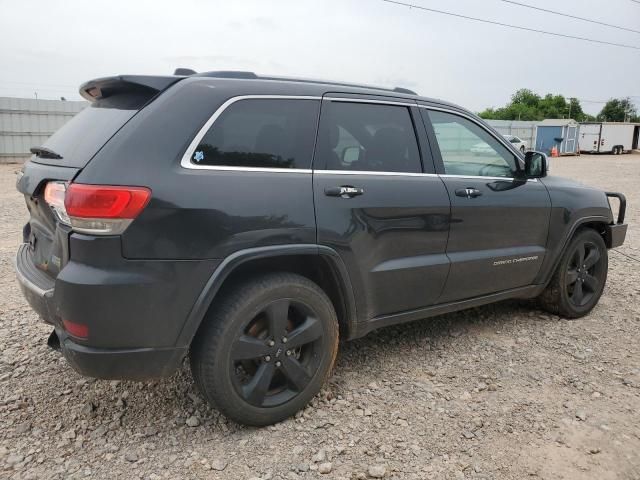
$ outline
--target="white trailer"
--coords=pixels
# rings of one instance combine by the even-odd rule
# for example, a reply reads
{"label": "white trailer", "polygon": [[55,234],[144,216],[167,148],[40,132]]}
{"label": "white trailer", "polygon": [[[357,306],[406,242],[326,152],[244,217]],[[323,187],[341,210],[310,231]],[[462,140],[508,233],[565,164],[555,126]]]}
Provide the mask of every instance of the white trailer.
{"label": "white trailer", "polygon": [[588,122],[580,124],[579,147],[581,152],[594,153],[606,153],[619,154],[630,151],[635,148],[638,148],[638,131],[640,128],[640,124],[633,123],[613,122]]}

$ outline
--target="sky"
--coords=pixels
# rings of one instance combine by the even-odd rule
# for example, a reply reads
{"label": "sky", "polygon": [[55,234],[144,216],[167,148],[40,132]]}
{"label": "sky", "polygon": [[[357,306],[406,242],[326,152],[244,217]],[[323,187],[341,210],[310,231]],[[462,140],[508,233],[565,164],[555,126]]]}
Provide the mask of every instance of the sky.
{"label": "sky", "polygon": [[[640,50],[609,46],[480,23],[376,0],[214,1],[210,0],[150,1],[139,0],[99,2],[68,0],[0,0],[0,96],[79,99],[78,86],[88,79],[119,74],[171,74],[177,66],[201,70],[247,70],[262,74],[335,80],[387,87],[403,86],[422,95],[451,101],[475,111],[505,105],[515,90],[526,87],[540,94],[555,93],[580,98],[587,113],[597,113],[608,98],[630,96],[640,110]],[[521,26],[640,47],[640,34],[552,15],[497,0],[401,0],[408,3]],[[640,2],[629,0],[519,0],[523,3],[640,30]]]}

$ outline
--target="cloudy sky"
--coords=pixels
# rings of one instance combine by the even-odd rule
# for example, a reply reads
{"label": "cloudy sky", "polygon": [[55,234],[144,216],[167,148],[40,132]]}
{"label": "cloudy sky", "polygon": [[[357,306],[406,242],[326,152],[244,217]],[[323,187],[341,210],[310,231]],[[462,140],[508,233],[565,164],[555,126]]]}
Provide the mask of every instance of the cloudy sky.
{"label": "cloudy sky", "polygon": [[[229,69],[251,70],[257,73],[340,80],[384,86],[404,86],[426,96],[446,99],[477,111],[489,106],[502,106],[516,89],[526,87],[540,93],[552,92],[580,98],[586,111],[596,113],[603,104],[586,101],[603,101],[611,97],[634,96],[635,105],[640,105],[640,50],[608,46],[479,23],[375,0],[215,1],[202,0],[150,1],[0,0],[0,96],[22,96],[26,97],[79,99],[76,86],[88,79],[122,73],[169,74],[177,67],[189,67],[199,71]],[[551,15],[496,0],[401,0],[407,3],[549,31],[640,47],[640,34]],[[640,3],[633,0],[519,0],[524,3],[640,30]]]}

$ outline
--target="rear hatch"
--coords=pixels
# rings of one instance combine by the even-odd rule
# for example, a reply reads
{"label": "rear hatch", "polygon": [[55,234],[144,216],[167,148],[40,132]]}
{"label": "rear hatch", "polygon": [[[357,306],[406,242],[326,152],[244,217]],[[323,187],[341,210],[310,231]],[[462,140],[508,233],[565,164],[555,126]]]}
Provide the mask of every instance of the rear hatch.
{"label": "rear hatch", "polygon": [[[24,166],[17,180],[17,188],[24,196],[31,217],[23,230],[23,242],[19,258],[28,263],[24,268],[28,271],[34,268],[46,275],[31,279],[43,290],[52,289],[54,280],[69,258],[68,239],[71,229],[60,210],[56,211],[56,201],[64,201],[64,189],[118,130],[159,93],[180,79],[180,77],[117,76],[90,81],[81,86],[80,93],[91,103],[67,123],[43,144],[32,148],[33,156]],[[49,188],[45,199],[46,184],[55,184],[56,188]],[[48,278],[51,285],[43,285]]]}

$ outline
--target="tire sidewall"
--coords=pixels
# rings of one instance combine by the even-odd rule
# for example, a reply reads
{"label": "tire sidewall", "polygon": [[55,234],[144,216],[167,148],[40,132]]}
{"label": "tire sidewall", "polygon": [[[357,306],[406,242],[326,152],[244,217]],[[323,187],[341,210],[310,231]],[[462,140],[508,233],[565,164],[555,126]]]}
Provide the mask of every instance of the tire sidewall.
{"label": "tire sidewall", "polygon": [[[560,270],[560,299],[566,311],[571,312],[571,317],[579,317],[587,314],[597,305],[605,287],[608,271],[608,253],[603,239],[598,233],[590,229],[585,229],[576,234],[570,243],[565,253],[559,266]],[[568,273],[568,266],[572,255],[577,245],[588,241],[596,245],[600,251],[602,262],[603,273],[599,283],[598,291],[594,293],[592,300],[582,306],[577,306],[571,302],[566,285],[566,277]]]}
{"label": "tire sidewall", "polygon": [[[245,299],[233,313],[232,318],[226,319],[226,324],[220,333],[224,341],[218,342],[218,348],[214,351],[209,351],[206,355],[212,355],[213,367],[202,372],[204,376],[203,381],[206,390],[208,385],[214,388],[216,392],[205,392],[214,395],[216,404],[222,412],[233,418],[241,417],[243,422],[254,425],[264,425],[278,422],[291,416],[301,409],[316,395],[329,375],[337,354],[338,334],[336,315],[330,300],[320,292],[305,285],[297,284],[280,284]],[[274,407],[258,407],[247,402],[238,394],[232,378],[233,370],[230,359],[234,342],[242,332],[245,326],[272,301],[285,298],[305,304],[314,312],[321,321],[323,330],[322,357],[316,371],[305,389],[288,402]]]}

